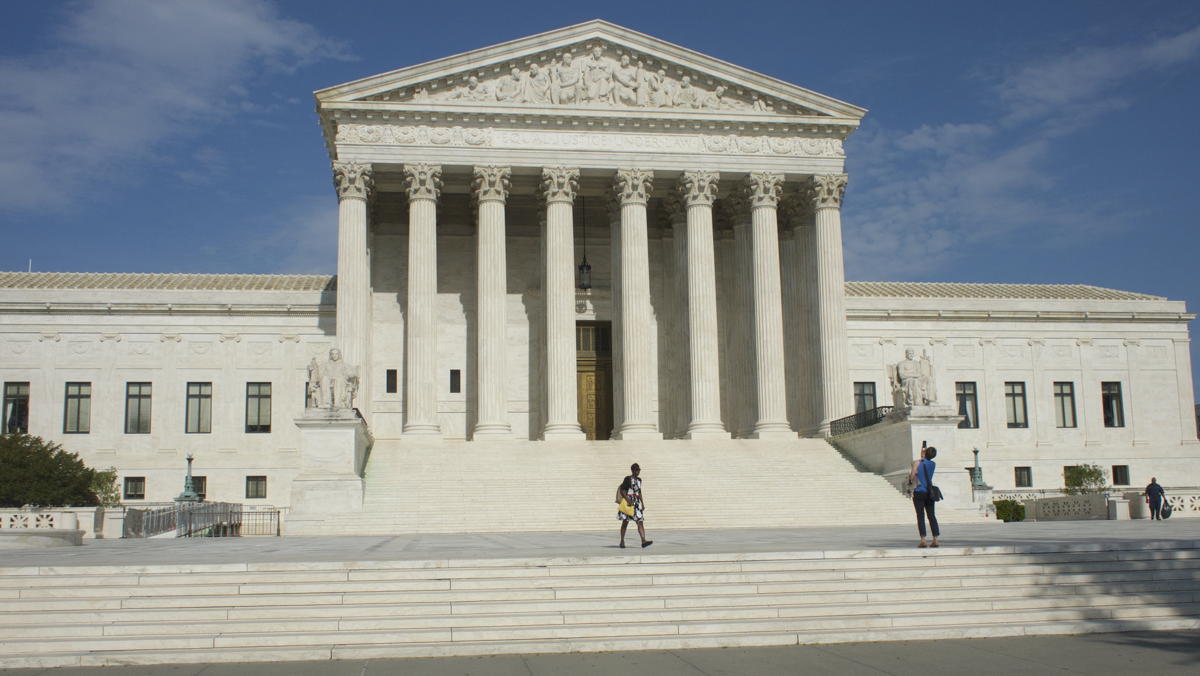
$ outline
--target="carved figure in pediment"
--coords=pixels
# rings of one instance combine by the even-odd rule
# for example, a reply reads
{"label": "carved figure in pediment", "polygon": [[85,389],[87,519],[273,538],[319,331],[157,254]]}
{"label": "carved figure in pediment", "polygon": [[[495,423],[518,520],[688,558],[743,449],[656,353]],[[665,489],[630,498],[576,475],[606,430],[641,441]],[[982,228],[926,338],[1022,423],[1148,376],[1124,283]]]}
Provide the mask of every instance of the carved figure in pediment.
{"label": "carved figure in pediment", "polygon": [[690,76],[684,75],[681,80],[678,90],[674,93],[674,106],[678,108],[699,108],[701,103],[700,98],[701,91],[692,85]]}
{"label": "carved figure in pediment", "polygon": [[550,73],[546,70],[542,69],[539,64],[533,63],[530,67],[530,71],[526,79],[526,87],[525,100],[530,103],[539,104],[551,103],[551,80]]}
{"label": "carved figure in pediment", "polygon": [[501,78],[498,82],[496,88],[496,100],[503,102],[520,102],[524,93],[524,76],[519,68],[514,67],[510,69],[510,74]]}
{"label": "carved figure in pediment", "polygon": [[620,105],[637,106],[637,94],[639,86],[638,77],[638,67],[632,63],[630,58],[627,54],[621,56],[619,64],[613,73],[613,96],[614,102]]}
{"label": "carved figure in pediment", "polygon": [[674,104],[674,84],[667,76],[666,69],[660,68],[647,79],[648,93],[650,104],[656,107],[672,107]]}
{"label": "carved figure in pediment", "polygon": [[724,107],[728,107],[724,98],[724,94],[727,89],[725,86],[717,86],[713,92],[706,92],[700,98],[702,108],[709,109],[719,109]]}
{"label": "carved figure in pediment", "polygon": [[608,61],[603,55],[603,51],[600,46],[596,46],[591,49],[591,54],[583,60],[582,70],[584,74],[585,90],[586,101],[606,103],[612,103],[613,75],[612,68]]}
{"label": "carved figure in pediment", "polygon": [[552,102],[556,104],[574,104],[579,101],[582,84],[582,68],[581,63],[575,61],[572,53],[566,52],[563,56],[562,64],[553,64],[551,78],[551,92]]}
{"label": "carved figure in pediment", "polygon": [[450,94],[449,99],[454,100],[458,99],[479,102],[492,100],[492,94],[490,86],[485,83],[481,83],[477,76],[472,75],[468,78],[468,82],[466,86]]}
{"label": "carved figure in pediment", "polygon": [[752,101],[752,109],[757,112],[772,112],[773,108],[770,104],[757,95],[754,95]]}

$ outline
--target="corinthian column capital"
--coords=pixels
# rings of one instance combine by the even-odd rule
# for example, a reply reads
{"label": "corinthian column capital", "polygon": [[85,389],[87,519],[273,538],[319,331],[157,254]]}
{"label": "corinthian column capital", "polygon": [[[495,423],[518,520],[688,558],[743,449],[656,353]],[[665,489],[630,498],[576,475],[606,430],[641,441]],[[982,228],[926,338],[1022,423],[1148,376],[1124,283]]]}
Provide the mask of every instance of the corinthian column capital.
{"label": "corinthian column capital", "polygon": [[776,207],[782,195],[784,178],[782,173],[754,172],[747,177],[744,187],[748,199],[752,207]]}
{"label": "corinthian column capital", "polygon": [[716,197],[718,186],[719,176],[718,172],[702,171],[688,171],[683,174],[677,185],[678,190],[683,199],[686,206],[699,205],[712,205]]}
{"label": "corinthian column capital", "polygon": [[544,199],[547,203],[560,202],[573,203],[579,189],[579,178],[580,172],[578,168],[552,167],[543,169],[540,189]]}
{"label": "corinthian column capital", "polygon": [[367,199],[373,187],[372,165],[353,162],[334,161],[332,164],[334,185],[340,199],[350,197],[354,198]]}
{"label": "corinthian column capital", "polygon": [[635,169],[622,169],[617,171],[614,181],[614,193],[621,204],[647,204],[652,187],[653,174],[650,170]]}
{"label": "corinthian column capital", "polygon": [[441,173],[441,165],[421,164],[407,164],[403,166],[405,188],[410,200],[424,199],[437,201],[442,188]]}
{"label": "corinthian column capital", "polygon": [[848,180],[847,174],[812,175],[809,187],[809,194],[815,208],[840,208]]}
{"label": "corinthian column capital", "polygon": [[491,165],[474,167],[474,176],[471,187],[479,202],[492,201],[504,202],[509,194],[510,186],[511,168]]}

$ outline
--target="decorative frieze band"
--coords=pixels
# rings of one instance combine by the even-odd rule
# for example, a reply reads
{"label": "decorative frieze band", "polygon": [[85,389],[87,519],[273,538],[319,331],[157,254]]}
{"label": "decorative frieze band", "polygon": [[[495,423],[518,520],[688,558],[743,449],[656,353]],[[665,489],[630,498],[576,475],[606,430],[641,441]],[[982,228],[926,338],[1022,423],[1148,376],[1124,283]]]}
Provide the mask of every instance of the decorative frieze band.
{"label": "decorative frieze band", "polygon": [[482,127],[370,124],[338,124],[336,142],[349,144],[523,148],[575,148],[606,151],[647,151],[714,154],[841,158],[845,156],[841,140],[828,138],[784,137],[757,135],[678,133],[633,133],[594,131],[583,132],[540,130],[500,130]]}
{"label": "decorative frieze band", "polygon": [[580,173],[578,168],[555,167],[543,169],[540,188],[542,196],[547,203],[560,202],[573,203],[579,189],[579,179]]}
{"label": "decorative frieze band", "polygon": [[614,192],[621,204],[647,204],[652,188],[653,173],[648,170],[636,169],[621,169],[616,172],[614,183]]}
{"label": "decorative frieze band", "polygon": [[403,167],[405,188],[410,200],[419,199],[437,200],[440,195],[442,185],[440,165],[420,164],[407,164]]}
{"label": "decorative frieze band", "polygon": [[507,198],[510,188],[511,168],[490,165],[488,166],[478,166],[474,168],[474,177],[472,183],[472,190],[479,202],[492,201],[504,202]]}
{"label": "decorative frieze band", "polygon": [[373,188],[373,181],[371,165],[353,162],[334,161],[332,164],[334,185],[340,198],[355,198],[366,199]]}

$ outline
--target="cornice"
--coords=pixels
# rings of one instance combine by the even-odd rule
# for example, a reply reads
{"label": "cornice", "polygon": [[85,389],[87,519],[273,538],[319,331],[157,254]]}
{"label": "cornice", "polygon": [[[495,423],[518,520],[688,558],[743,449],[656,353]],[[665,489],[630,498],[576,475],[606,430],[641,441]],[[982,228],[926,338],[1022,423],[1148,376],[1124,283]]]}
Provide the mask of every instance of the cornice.
{"label": "cornice", "polygon": [[127,315],[166,315],[178,316],[187,315],[224,316],[314,316],[335,314],[336,308],[335,304],[290,304],[282,305],[246,304],[133,303],[0,303],[0,314],[49,315]]}
{"label": "cornice", "polygon": [[849,319],[866,319],[908,321],[915,320],[974,321],[1009,321],[1013,320],[1051,322],[1101,322],[1124,321],[1147,322],[1189,322],[1198,316],[1194,313],[1160,312],[1034,311],[922,310],[916,309],[906,310],[864,309],[855,308],[846,310]]}

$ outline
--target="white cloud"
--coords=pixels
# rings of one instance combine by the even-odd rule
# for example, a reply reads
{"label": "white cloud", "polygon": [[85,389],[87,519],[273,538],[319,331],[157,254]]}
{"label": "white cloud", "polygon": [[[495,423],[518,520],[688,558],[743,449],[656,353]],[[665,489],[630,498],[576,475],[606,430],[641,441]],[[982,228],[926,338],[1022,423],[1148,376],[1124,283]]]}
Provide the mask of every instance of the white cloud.
{"label": "white cloud", "polygon": [[1086,234],[1119,228],[1123,222],[1134,222],[1127,205],[1102,197],[1085,202],[1056,192],[1057,143],[1063,135],[1083,129],[1107,112],[1136,104],[1117,95],[1120,87],[1134,78],[1200,57],[1200,26],[1181,33],[1144,42],[1104,47],[1084,46],[1035,63],[1023,64],[1001,79],[993,91],[1000,104],[989,119],[926,124],[911,130],[888,130],[869,121],[849,142],[851,189],[847,194],[845,237],[847,273],[850,279],[920,279],[933,277],[965,256],[1001,242],[1027,241],[1044,246],[1064,245]]}
{"label": "white cloud", "polygon": [[7,147],[0,159],[0,209],[40,209],[65,207],[111,180],[133,180],[126,175],[138,161],[153,160],[155,149],[166,142],[196,133],[196,126],[218,120],[248,102],[251,79],[267,70],[292,69],[319,59],[342,57],[342,47],[307,25],[280,17],[274,5],[264,0],[124,0],[117,2],[89,1],[69,6],[48,47],[38,54],[0,61],[0,86],[6,94],[0,105],[0,135]]}

